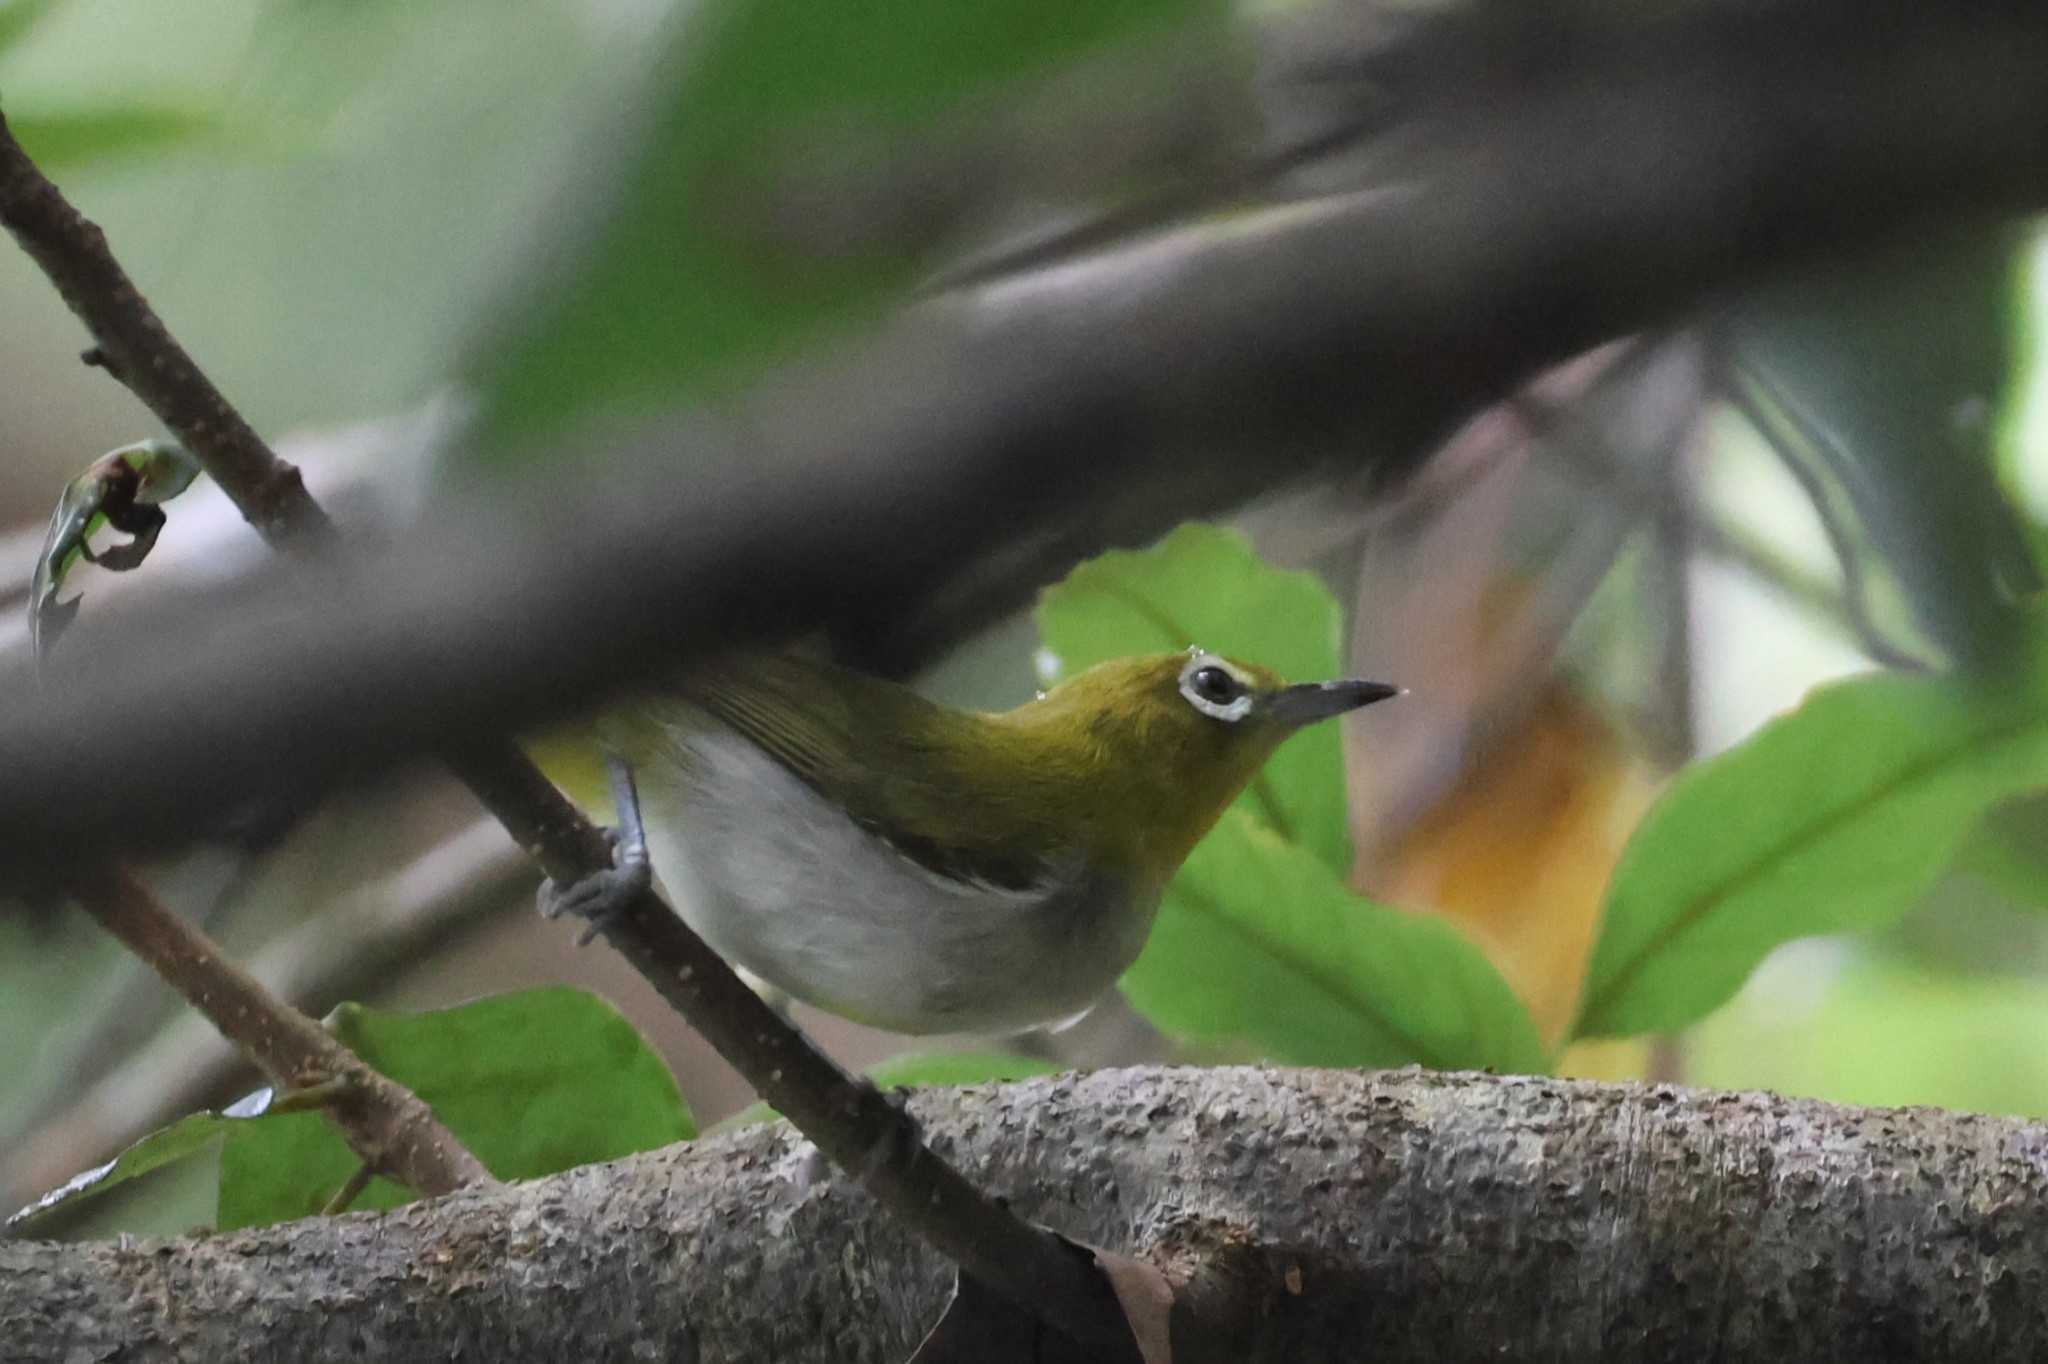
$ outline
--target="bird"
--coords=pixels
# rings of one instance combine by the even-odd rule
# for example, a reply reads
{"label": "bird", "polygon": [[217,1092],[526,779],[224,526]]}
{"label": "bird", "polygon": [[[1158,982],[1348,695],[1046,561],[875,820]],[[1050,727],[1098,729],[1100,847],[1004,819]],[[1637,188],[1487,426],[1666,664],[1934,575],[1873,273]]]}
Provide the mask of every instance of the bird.
{"label": "bird", "polygon": [[618,867],[541,893],[543,912],[601,920],[658,877],[684,921],[723,957],[790,996],[854,1021],[905,1034],[1008,1033],[1064,1025],[1087,1013],[1140,954],[1166,886],[1187,856],[1283,741],[1309,725],[1399,694],[1399,687],[1355,679],[1290,684],[1268,668],[1200,649],[1105,660],[1007,712],[973,712],[937,704],[904,685],[830,663],[793,655],[744,655],[701,666],[619,708],[600,728],[614,764]]}

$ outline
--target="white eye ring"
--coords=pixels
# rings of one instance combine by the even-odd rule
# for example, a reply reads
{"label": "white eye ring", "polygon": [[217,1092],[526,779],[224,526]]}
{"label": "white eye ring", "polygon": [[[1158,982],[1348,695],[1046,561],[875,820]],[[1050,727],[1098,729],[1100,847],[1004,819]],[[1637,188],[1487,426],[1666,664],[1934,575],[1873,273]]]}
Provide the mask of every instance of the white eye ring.
{"label": "white eye ring", "polygon": [[[1179,677],[1179,692],[1198,712],[1224,722],[1235,723],[1250,713],[1254,700],[1249,682],[1223,658],[1204,652],[1192,652],[1192,656]],[[1210,672],[1220,672],[1229,679],[1234,694],[1226,699],[1205,695],[1198,688],[1197,679]]]}

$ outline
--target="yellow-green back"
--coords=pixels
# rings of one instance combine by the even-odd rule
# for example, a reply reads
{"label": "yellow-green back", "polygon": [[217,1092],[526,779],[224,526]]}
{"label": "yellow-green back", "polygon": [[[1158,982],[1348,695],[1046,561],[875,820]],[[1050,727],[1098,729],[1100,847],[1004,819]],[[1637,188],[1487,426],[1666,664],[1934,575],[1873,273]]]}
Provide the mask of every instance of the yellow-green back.
{"label": "yellow-green back", "polygon": [[[694,671],[676,690],[680,704],[653,703],[613,729],[615,740],[638,767],[686,758],[687,729],[709,718],[743,735],[864,825],[936,872],[1008,886],[1025,886],[1077,868],[1123,880],[1134,894],[1155,894],[1291,729],[1252,713],[1236,724],[1222,721],[1191,706],[1179,687],[1188,655],[1158,654],[1108,661],[1007,713],[972,713],[940,706],[895,683],[824,664],[788,657],[749,657]],[[1265,668],[1233,660],[1230,665],[1260,691],[1276,690],[1282,681]]]}

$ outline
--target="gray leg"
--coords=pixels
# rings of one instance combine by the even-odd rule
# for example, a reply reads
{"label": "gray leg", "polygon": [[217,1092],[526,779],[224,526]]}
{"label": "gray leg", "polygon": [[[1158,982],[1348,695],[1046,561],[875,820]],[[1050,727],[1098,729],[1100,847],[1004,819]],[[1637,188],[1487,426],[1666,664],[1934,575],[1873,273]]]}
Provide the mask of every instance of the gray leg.
{"label": "gray leg", "polygon": [[542,884],[538,896],[540,912],[551,919],[566,914],[586,919],[590,926],[578,939],[579,946],[589,943],[609,922],[650,888],[652,879],[643,819],[630,764],[616,754],[607,754],[607,766],[618,822],[616,829],[607,831],[613,845],[613,865],[561,886],[551,879]]}

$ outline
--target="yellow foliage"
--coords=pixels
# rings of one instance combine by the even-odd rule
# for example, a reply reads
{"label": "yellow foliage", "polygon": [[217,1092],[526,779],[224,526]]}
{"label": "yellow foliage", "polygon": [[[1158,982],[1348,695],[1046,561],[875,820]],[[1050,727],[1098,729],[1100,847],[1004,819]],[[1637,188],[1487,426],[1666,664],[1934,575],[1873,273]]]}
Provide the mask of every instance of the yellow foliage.
{"label": "yellow foliage", "polygon": [[1608,725],[1561,684],[1553,682],[1524,718],[1451,792],[1386,849],[1371,877],[1368,893],[1393,903],[1428,906],[1453,921],[1485,950],[1528,1006],[1547,1045],[1556,1046],[1573,1018],[1598,923],[1603,895],[1626,838],[1654,794],[1653,778]]}

